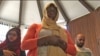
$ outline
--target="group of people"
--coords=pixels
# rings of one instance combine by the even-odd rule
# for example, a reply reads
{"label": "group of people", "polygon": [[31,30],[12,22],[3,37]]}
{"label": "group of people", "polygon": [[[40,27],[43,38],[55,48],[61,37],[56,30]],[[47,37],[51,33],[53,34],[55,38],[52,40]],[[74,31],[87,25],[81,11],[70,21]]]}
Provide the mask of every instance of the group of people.
{"label": "group of people", "polygon": [[92,56],[92,53],[90,49],[83,47],[85,42],[85,36],[82,34],[78,34],[75,39],[75,45],[68,31],[64,29],[57,25],[56,20],[57,22],[58,18],[59,15],[57,6],[53,3],[51,3],[47,5],[44,9],[43,13],[42,24],[33,24],[29,27],[27,32],[22,42],[20,41],[21,39],[20,29],[18,28],[13,28],[9,30],[6,36],[6,40],[2,43],[0,45],[0,56],[26,56],[25,54],[25,50],[29,50],[27,56],[67,56],[67,54],[73,56]]}

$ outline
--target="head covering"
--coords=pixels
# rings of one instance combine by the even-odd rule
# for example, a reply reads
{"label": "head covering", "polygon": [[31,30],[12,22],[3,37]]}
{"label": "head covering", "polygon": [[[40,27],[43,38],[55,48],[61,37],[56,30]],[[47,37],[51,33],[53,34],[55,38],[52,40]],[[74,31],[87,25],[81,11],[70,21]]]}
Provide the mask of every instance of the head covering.
{"label": "head covering", "polygon": [[[53,20],[47,16],[47,9],[46,11],[47,7],[51,6],[49,5],[54,5],[56,9],[57,7],[55,4],[51,3],[49,4],[44,8],[43,15],[42,24],[43,28],[48,29],[50,29],[52,31],[53,35],[56,35],[61,37],[61,39],[67,42],[67,35],[64,29],[63,29],[59,26],[56,24],[56,22],[58,19],[59,13],[58,13],[57,14],[54,20]],[[52,46],[49,46],[48,49],[48,56],[66,56],[66,54],[61,48]],[[58,11],[58,10],[57,8],[57,13]]]}
{"label": "head covering", "polygon": [[[2,50],[6,49],[4,50],[9,50],[14,52],[18,55],[16,56],[20,56],[20,45],[21,41],[20,43],[21,38],[20,29],[18,28],[13,28],[9,30],[6,35],[6,40],[2,43],[0,45],[0,49]],[[15,31],[17,34],[17,39],[15,41],[11,42],[9,41],[8,36],[11,31]]]}

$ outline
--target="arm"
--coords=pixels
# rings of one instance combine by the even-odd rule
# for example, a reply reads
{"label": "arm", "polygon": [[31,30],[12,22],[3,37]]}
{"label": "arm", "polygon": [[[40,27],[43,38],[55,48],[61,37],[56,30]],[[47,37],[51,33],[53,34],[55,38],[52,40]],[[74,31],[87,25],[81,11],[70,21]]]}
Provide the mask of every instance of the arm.
{"label": "arm", "polygon": [[4,48],[6,44],[5,40],[4,42],[0,44],[0,56],[13,56],[17,54],[12,51],[4,49]]}
{"label": "arm", "polygon": [[37,37],[35,37],[36,31],[36,26],[38,25],[34,24],[31,26],[30,27],[27,32],[21,44],[21,49],[24,50],[33,49],[37,47]]}
{"label": "arm", "polygon": [[92,50],[88,48],[86,49],[90,52],[91,56],[94,56]]}
{"label": "arm", "polygon": [[4,50],[0,50],[0,56],[13,56],[17,54],[13,52],[14,51]]}
{"label": "arm", "polygon": [[91,52],[91,56],[94,56],[92,50]]}
{"label": "arm", "polygon": [[68,38],[67,36],[68,40],[67,46],[66,50],[66,54],[67,53],[74,56],[76,55],[76,49],[73,42],[69,33],[67,31]]}

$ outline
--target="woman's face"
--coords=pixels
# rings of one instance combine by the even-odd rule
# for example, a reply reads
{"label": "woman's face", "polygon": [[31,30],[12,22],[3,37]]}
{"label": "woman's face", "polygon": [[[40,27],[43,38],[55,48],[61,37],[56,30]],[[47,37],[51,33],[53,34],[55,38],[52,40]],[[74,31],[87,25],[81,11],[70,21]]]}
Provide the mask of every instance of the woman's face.
{"label": "woman's face", "polygon": [[16,31],[10,31],[8,34],[8,40],[11,42],[15,41],[17,39],[17,35]]}
{"label": "woman's face", "polygon": [[47,13],[48,17],[54,20],[57,14],[57,8],[53,6],[49,6],[47,9]]}

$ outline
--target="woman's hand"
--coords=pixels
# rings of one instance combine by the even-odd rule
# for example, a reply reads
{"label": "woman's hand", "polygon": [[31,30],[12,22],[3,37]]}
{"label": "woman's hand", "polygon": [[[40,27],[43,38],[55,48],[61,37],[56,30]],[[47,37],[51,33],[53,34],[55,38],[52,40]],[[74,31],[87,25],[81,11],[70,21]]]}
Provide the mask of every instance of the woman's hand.
{"label": "woman's hand", "polygon": [[57,46],[61,48],[61,49],[65,51],[66,47],[67,47],[67,43],[58,36],[54,35],[50,36],[48,36],[38,39],[38,46],[49,46],[47,45],[53,46]]}
{"label": "woman's hand", "polygon": [[3,55],[6,56],[13,56],[17,54],[12,51],[8,50],[3,50]]}
{"label": "woman's hand", "polygon": [[61,48],[61,49],[65,51],[67,47],[67,43],[58,36],[54,35],[55,36],[50,36],[52,37],[48,38],[49,43],[48,41],[49,46],[50,45],[57,46]]}

